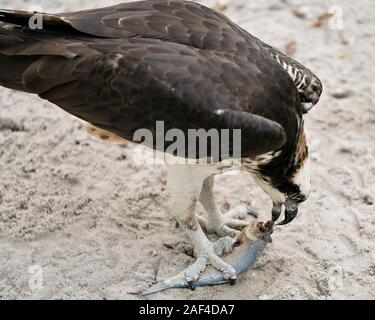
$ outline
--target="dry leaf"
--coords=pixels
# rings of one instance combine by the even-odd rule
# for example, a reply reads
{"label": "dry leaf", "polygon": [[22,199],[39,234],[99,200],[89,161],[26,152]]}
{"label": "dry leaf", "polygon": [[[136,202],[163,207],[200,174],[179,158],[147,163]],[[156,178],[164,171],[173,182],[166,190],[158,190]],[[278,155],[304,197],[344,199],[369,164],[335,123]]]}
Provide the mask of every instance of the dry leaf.
{"label": "dry leaf", "polygon": [[345,99],[351,97],[353,95],[353,91],[352,91],[349,89],[340,88],[336,88],[331,92],[330,93],[331,96],[337,99]]}
{"label": "dry leaf", "polygon": [[292,10],[292,12],[295,16],[299,18],[304,19],[307,17],[307,13],[308,9],[305,7],[299,7]]}
{"label": "dry leaf", "polygon": [[226,10],[228,7],[231,0],[218,0],[214,6],[214,9],[221,12]]}
{"label": "dry leaf", "polygon": [[318,28],[322,27],[323,26],[328,25],[328,23],[329,19],[334,15],[330,13],[324,13],[320,15],[319,15],[313,23],[312,26]]}
{"label": "dry leaf", "polygon": [[339,51],[333,54],[333,56],[334,58],[339,59],[343,59],[347,57],[347,53],[343,51]]}

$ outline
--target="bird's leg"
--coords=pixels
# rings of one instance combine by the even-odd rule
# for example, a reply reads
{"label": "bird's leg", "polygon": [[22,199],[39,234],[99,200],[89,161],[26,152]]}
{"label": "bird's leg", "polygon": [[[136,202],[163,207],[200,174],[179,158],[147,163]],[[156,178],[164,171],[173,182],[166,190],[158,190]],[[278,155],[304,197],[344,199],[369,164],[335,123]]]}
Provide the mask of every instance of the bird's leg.
{"label": "bird's leg", "polygon": [[208,233],[215,233],[220,236],[229,236],[233,237],[240,232],[239,231],[249,225],[245,220],[248,215],[253,215],[255,218],[257,214],[254,209],[243,207],[235,208],[222,215],[215,202],[213,192],[214,176],[210,176],[204,181],[199,200],[207,212],[208,214],[208,219],[199,216],[198,219],[200,223]]}
{"label": "bird's leg", "polygon": [[215,268],[223,273],[226,279],[236,280],[236,273],[233,267],[220,258],[219,256],[225,252],[230,252],[233,248],[234,240],[229,237],[222,238],[215,243],[211,243],[207,238],[202,229],[198,221],[196,214],[196,209],[200,193],[204,179],[211,174],[211,167],[208,165],[171,165],[168,169],[168,188],[170,195],[170,203],[171,211],[175,216],[180,225],[184,228],[193,245],[196,257],[196,261],[179,275],[188,283],[192,283],[199,278],[199,274],[210,264]]}

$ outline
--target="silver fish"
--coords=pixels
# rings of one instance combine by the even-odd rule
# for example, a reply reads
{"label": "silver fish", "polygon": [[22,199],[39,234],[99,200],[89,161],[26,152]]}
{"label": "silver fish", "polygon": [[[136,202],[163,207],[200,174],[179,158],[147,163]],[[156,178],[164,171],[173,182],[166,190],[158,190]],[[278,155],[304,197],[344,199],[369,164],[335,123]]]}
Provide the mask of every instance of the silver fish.
{"label": "silver fish", "polygon": [[[236,271],[237,276],[241,276],[251,268],[270,240],[270,237],[273,231],[274,222],[270,221],[266,223],[256,222],[252,222],[238,234],[234,240],[234,245],[237,247],[233,253],[228,257],[227,262],[231,264]],[[174,288],[189,288],[194,290],[197,287],[212,286],[229,283],[230,279],[225,279],[223,274],[217,271],[204,272],[200,278],[192,284],[185,281],[183,273],[178,275],[157,283],[146,290],[139,295],[141,297]]]}

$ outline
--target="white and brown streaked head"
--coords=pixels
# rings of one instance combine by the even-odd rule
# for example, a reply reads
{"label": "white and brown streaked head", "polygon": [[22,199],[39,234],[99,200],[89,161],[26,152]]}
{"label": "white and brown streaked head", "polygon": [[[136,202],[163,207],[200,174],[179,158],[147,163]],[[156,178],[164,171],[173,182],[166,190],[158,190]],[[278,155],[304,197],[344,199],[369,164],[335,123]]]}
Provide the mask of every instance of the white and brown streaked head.
{"label": "white and brown streaked head", "polygon": [[257,172],[253,171],[255,181],[271,198],[274,204],[272,212],[272,217],[275,222],[278,219],[282,210],[282,206],[285,206],[285,220],[279,224],[286,224],[292,221],[296,216],[298,212],[298,205],[303,202],[308,198],[310,191],[310,165],[306,137],[302,122],[296,143],[292,149],[286,152],[282,152],[279,156],[274,158],[266,164],[258,166]]}
{"label": "white and brown streaked head", "polygon": [[314,106],[318,103],[322,93],[323,89],[321,81],[315,76],[307,80],[307,82],[306,86],[303,90],[299,90],[300,98],[303,111],[305,113],[309,112]]}

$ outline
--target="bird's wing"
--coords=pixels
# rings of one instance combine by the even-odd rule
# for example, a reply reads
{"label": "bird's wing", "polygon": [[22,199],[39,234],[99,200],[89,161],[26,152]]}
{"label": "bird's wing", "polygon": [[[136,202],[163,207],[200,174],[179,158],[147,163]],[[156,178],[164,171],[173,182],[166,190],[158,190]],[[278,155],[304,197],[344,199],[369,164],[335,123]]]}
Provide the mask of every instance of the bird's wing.
{"label": "bird's wing", "polygon": [[[73,12],[55,14],[41,13],[43,24],[43,29],[74,33],[79,33],[89,36],[108,38],[125,38],[138,37],[164,40],[206,50],[224,51],[229,52],[243,49],[249,45],[247,42],[259,49],[261,45],[249,35],[239,32],[229,19],[220,13],[197,3],[178,0],[150,0],[125,3],[109,7]],[[29,26],[30,18],[36,13],[7,10],[0,10],[0,20],[14,24]]]}
{"label": "bird's wing", "polygon": [[[0,83],[5,86],[37,93],[71,113],[102,128],[129,139],[137,128],[153,128],[155,120],[165,120],[168,128],[242,128],[243,153],[248,156],[280,149],[288,136],[287,143],[293,144],[301,114],[299,97],[293,82],[282,67],[260,49],[258,42],[252,37],[239,32],[226,17],[194,2],[155,0],[123,4],[112,7],[57,15],[43,14],[43,30],[34,30],[10,28],[0,29],[0,62],[2,69]],[[0,21],[27,27],[32,13],[0,10]]]}
{"label": "bird's wing", "polygon": [[[153,0],[149,1],[126,3],[104,8],[69,13],[55,14],[43,14],[43,21],[46,26],[59,30],[70,30],[97,37],[120,38],[138,37],[160,39],[190,46],[205,50],[212,50],[225,52],[229,55],[239,51],[250,50],[261,51],[279,63],[282,67],[292,78],[300,92],[302,101],[308,99],[310,95],[316,95],[313,104],[317,103],[322,90],[322,85],[316,75],[303,65],[253,36],[235,24],[222,14],[197,3],[182,1]],[[4,18],[14,23],[26,23],[33,13],[7,12]]]}
{"label": "bird's wing", "polygon": [[[82,11],[57,15],[66,25],[82,33],[103,37],[118,37],[122,38],[137,37],[160,39],[182,44],[204,50],[214,50],[218,52],[224,52],[228,55],[234,57],[238,60],[243,60],[254,52],[262,52],[262,56],[267,56],[276,63],[290,76],[299,92],[301,100],[311,101],[314,105],[318,102],[322,89],[321,83],[316,75],[300,63],[263,42],[235,24],[223,14],[199,4],[186,1],[174,0],[155,0],[127,3],[105,8]],[[299,103],[294,105],[298,112],[307,112],[306,105]],[[315,96],[313,102],[309,99],[311,95]]]}
{"label": "bird's wing", "polygon": [[[238,33],[229,19],[221,13],[194,2],[177,0],[154,0],[125,3],[106,8],[59,14],[62,20],[78,31],[96,36],[107,37],[118,37],[125,38],[134,37],[153,38],[183,44],[205,50],[228,51],[236,50],[238,45],[244,44],[252,38],[244,39],[243,34]],[[259,47],[256,41],[252,41],[252,45]]]}
{"label": "bird's wing", "polygon": [[[14,40],[10,46],[1,45],[2,41],[0,35],[0,65],[3,61],[0,82],[11,88],[14,81],[23,86],[25,91],[37,93],[41,97],[56,104],[68,112],[99,127],[131,140],[135,131],[143,127],[155,131],[155,121],[160,120],[165,121],[165,130],[174,128],[181,129],[186,133],[188,129],[242,129],[242,156],[252,156],[280,149],[285,143],[285,132],[281,125],[271,120],[251,112],[256,103],[261,104],[267,90],[267,80],[261,73],[251,72],[258,70],[256,65],[245,71],[225,58],[182,45],[159,40],[134,38],[128,39],[120,44],[116,41],[102,41],[86,43],[63,39],[53,42],[53,38],[43,34],[28,34],[19,31],[19,41]],[[21,64],[24,68],[20,79],[7,83],[7,73],[15,78],[14,69]],[[246,90],[251,83],[252,90]]]}

